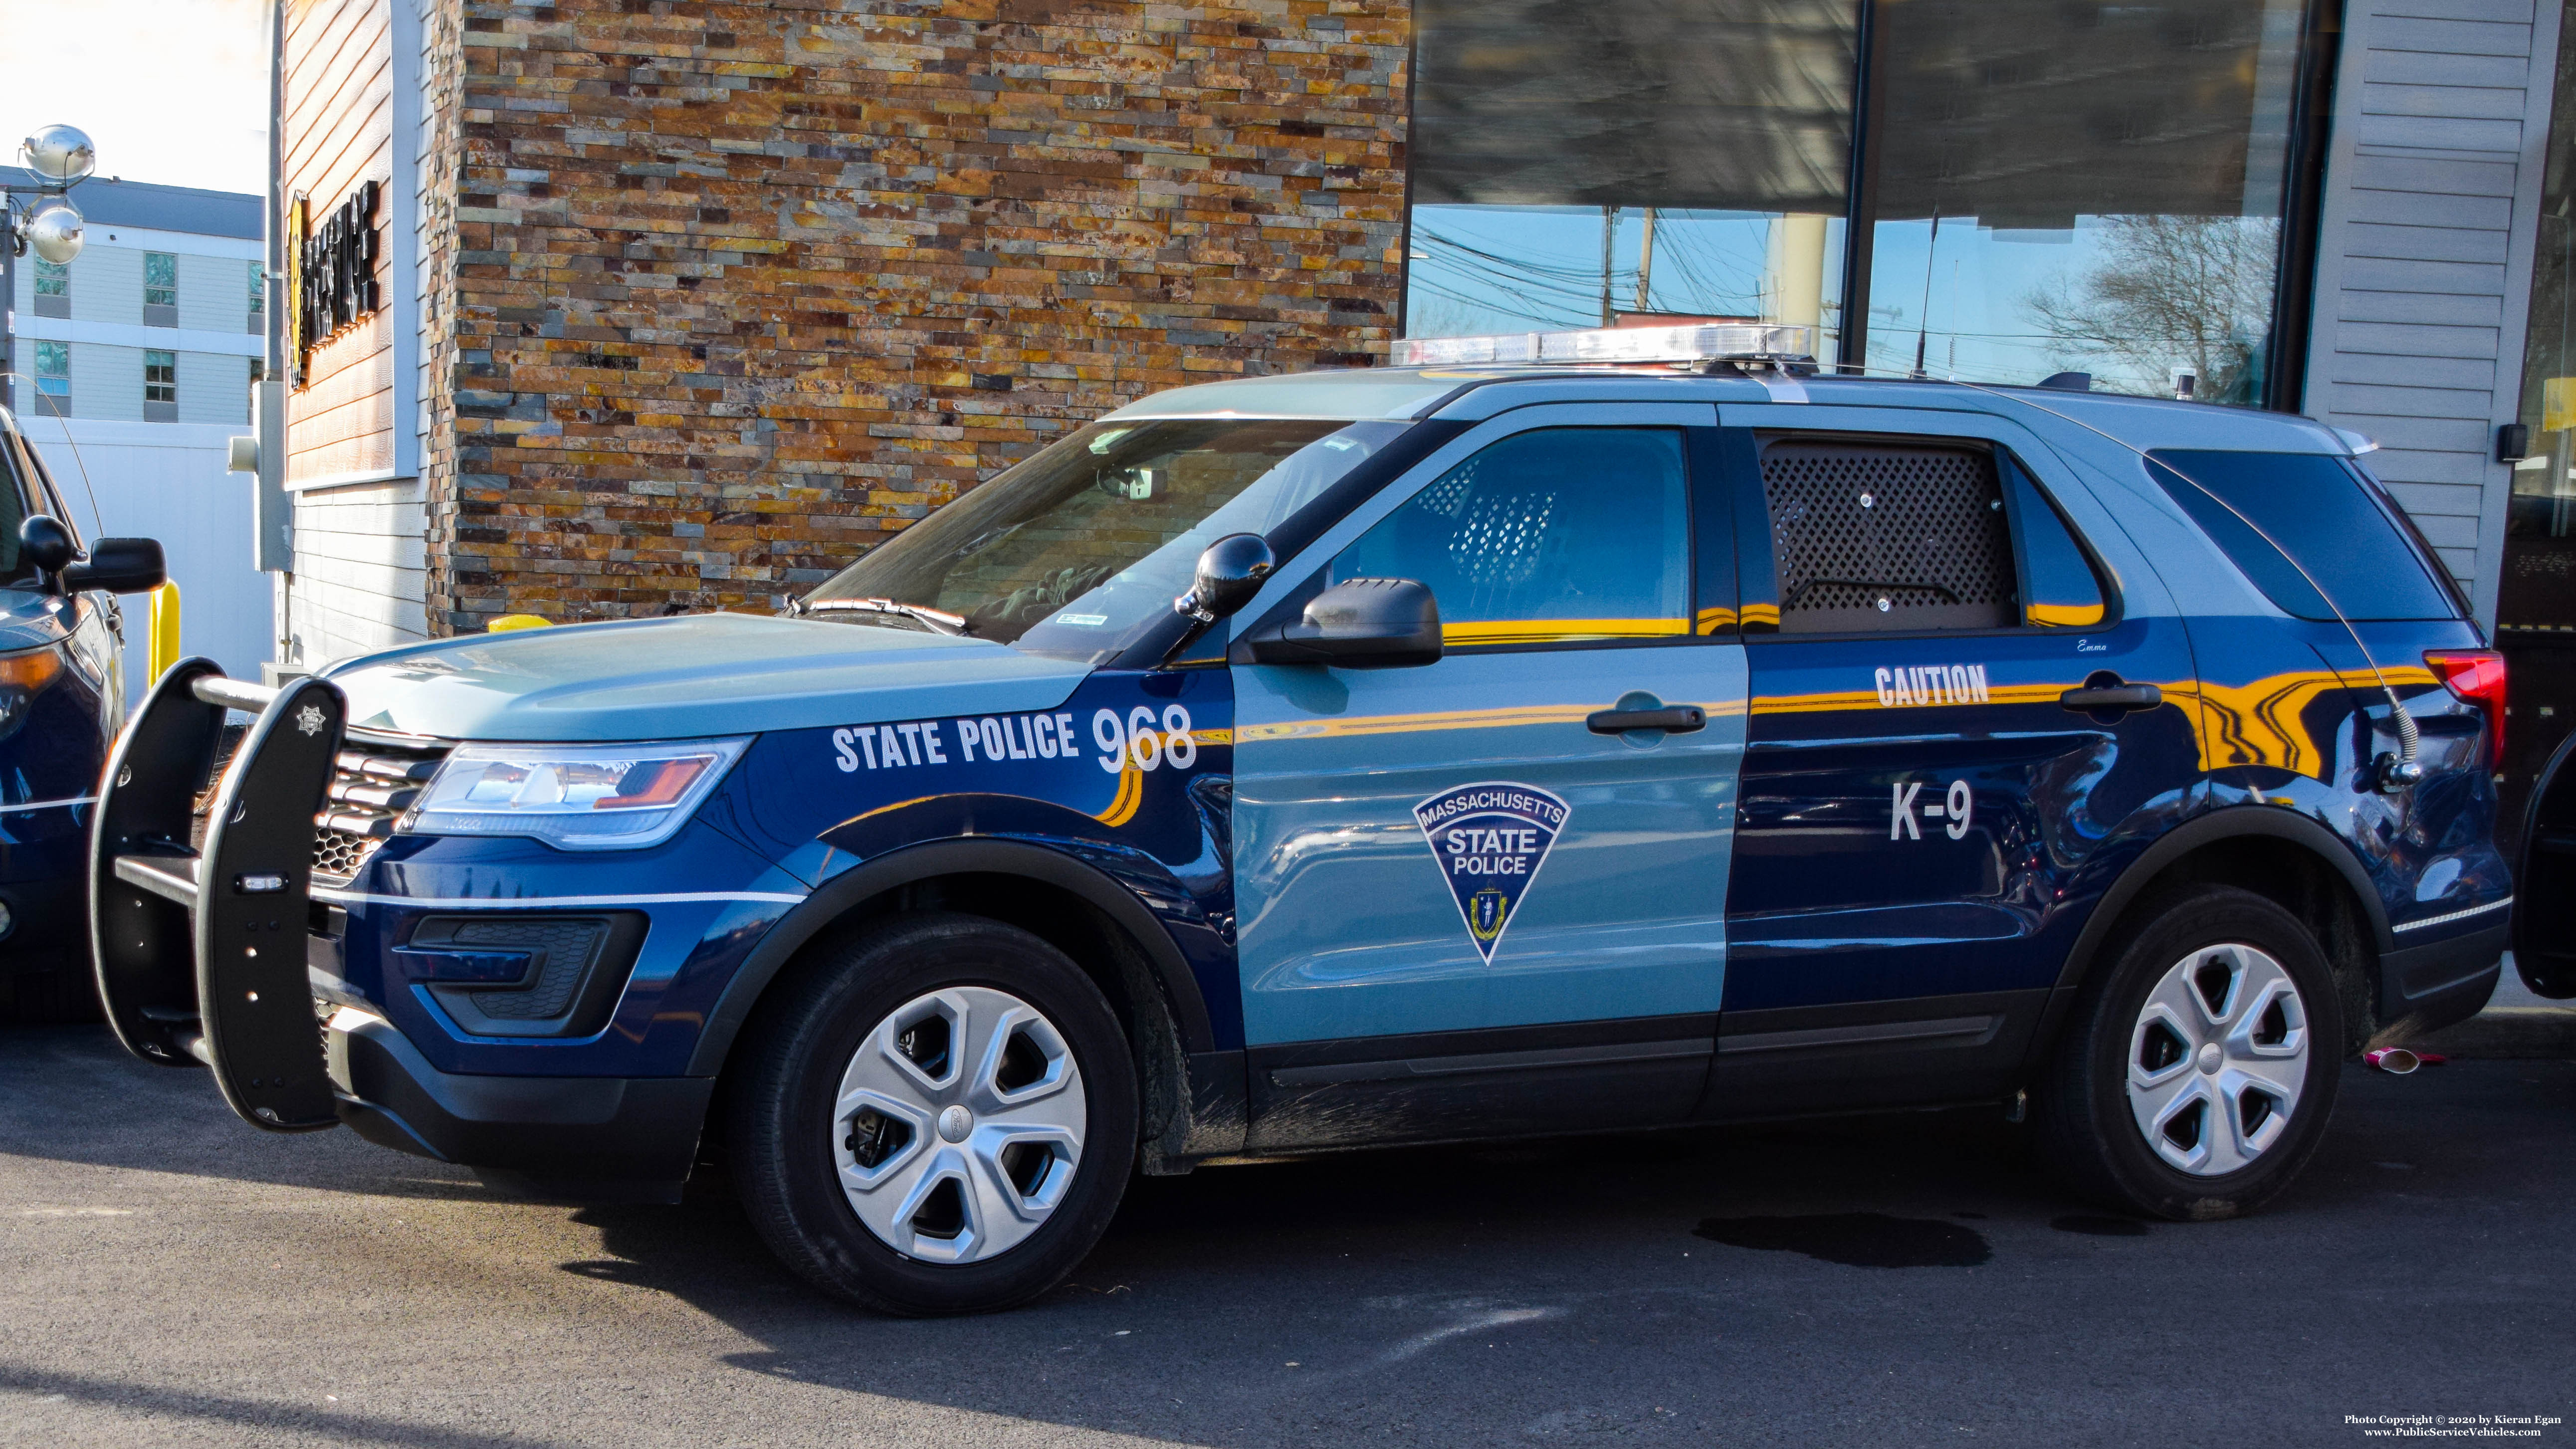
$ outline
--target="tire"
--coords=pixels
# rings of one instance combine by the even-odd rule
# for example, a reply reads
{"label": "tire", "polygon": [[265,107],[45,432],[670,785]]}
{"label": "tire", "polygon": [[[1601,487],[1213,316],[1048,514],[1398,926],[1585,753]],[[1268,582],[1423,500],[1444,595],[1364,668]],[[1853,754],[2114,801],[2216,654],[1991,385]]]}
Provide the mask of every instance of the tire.
{"label": "tire", "polygon": [[2316,1149],[2332,1112],[2344,1040],[2339,991],[2323,952],[2306,926],[2277,903],[2239,888],[2205,885],[2162,895],[2137,910],[2127,946],[2085,988],[2045,1076],[2037,1107],[2041,1149],[2078,1193],[2116,1207],[2173,1220],[2213,1220],[2249,1212],[2285,1188]]}
{"label": "tire", "polygon": [[872,923],[808,961],[778,986],[738,1048],[727,1123],[731,1168],[745,1212],[784,1264],[825,1289],[867,1308],[908,1317],[982,1312],[1023,1303],[1059,1283],[1097,1243],[1118,1206],[1136,1157],[1139,1116],[1136,1069],[1116,1016],[1094,983],[1061,951],[1030,933],[983,917],[923,912]]}

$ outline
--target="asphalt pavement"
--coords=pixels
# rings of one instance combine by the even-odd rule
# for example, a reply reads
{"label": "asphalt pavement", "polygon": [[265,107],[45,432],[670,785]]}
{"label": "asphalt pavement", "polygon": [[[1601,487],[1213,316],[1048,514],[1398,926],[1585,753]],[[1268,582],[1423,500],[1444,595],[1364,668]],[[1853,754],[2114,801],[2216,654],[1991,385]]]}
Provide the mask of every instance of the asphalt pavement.
{"label": "asphalt pavement", "polygon": [[1017,1313],[928,1323],[873,1318],[822,1297],[774,1266],[720,1191],[672,1208],[572,1208],[500,1201],[462,1171],[376,1149],[346,1132],[271,1137],[231,1119],[205,1076],[126,1060],[98,1028],[0,1030],[0,1444],[501,1445],[1451,1446],[1580,1443],[1847,1445],[2297,1445],[2365,1442],[2346,1415],[2576,1415],[2576,1062],[2472,1060],[2395,1079],[2352,1069],[2326,1145],[2297,1187],[2258,1217],[2209,1225],[2146,1224],[2061,1197],[1993,1113],[1942,1113],[1248,1165],[1135,1184],[1110,1238],[1065,1286]]}

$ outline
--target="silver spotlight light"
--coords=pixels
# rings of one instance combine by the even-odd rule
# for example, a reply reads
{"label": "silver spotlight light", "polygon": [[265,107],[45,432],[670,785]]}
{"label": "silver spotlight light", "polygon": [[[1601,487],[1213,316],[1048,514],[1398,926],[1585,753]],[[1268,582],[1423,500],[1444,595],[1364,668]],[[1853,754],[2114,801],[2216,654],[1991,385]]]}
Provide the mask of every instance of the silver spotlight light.
{"label": "silver spotlight light", "polygon": [[21,153],[28,166],[48,182],[62,187],[77,183],[92,175],[96,162],[95,149],[90,137],[78,128],[61,123],[42,128],[22,142]]}
{"label": "silver spotlight light", "polygon": [[59,265],[68,263],[79,255],[84,245],[84,219],[78,211],[66,202],[56,201],[39,209],[21,225],[21,230],[28,243],[44,261]]}

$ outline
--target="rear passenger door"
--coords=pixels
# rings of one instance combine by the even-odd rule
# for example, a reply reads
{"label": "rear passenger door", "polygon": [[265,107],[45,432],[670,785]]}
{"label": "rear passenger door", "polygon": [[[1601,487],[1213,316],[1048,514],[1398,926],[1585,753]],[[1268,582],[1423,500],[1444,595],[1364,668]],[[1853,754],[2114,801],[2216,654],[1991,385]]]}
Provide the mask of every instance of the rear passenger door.
{"label": "rear passenger door", "polygon": [[2173,605],[2100,508],[2044,446],[2005,420],[1953,412],[1777,406],[1723,410],[1723,445],[1733,466],[1751,704],[1727,922],[1729,961],[1712,1106],[1721,1111],[1822,1109],[1854,1102],[1969,1096],[2007,1085],[2092,897],[2143,841],[2191,808],[2198,755],[2189,714],[2194,664]]}

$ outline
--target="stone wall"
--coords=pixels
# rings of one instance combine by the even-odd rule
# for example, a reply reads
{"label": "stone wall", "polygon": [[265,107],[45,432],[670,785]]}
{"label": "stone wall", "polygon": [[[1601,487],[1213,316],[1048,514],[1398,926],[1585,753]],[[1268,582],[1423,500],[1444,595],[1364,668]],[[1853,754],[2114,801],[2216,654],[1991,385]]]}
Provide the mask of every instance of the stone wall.
{"label": "stone wall", "polygon": [[913,519],[1098,413],[1146,392],[1229,375],[1371,361],[1394,333],[1402,208],[1407,0],[1218,0],[1182,6],[1124,0],[782,0],[769,4],[586,0],[543,6],[432,0],[458,27],[451,42],[429,21],[432,62],[458,70],[451,254],[453,281],[428,321],[431,628],[466,633],[505,611],[572,621],[696,607],[772,608]]}

